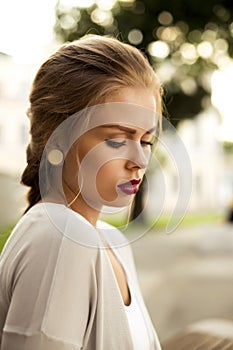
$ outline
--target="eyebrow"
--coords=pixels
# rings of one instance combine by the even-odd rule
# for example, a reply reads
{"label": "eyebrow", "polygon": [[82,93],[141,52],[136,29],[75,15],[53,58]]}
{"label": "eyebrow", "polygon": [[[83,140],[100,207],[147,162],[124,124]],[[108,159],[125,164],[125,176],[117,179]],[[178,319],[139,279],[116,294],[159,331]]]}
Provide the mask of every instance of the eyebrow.
{"label": "eyebrow", "polygon": [[[107,128],[116,128],[122,131],[124,131],[130,134],[134,134],[138,131],[137,130],[129,127],[116,124],[109,124],[111,125],[107,124],[109,125],[103,125],[100,127]],[[150,134],[154,132],[156,129],[156,127],[153,127],[153,128],[147,131],[146,130],[146,134]]]}

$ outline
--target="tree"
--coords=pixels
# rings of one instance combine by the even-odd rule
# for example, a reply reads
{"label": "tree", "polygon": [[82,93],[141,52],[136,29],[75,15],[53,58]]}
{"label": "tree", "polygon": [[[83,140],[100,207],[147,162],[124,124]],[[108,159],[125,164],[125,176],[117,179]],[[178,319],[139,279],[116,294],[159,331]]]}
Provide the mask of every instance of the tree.
{"label": "tree", "polygon": [[[165,88],[165,104],[172,123],[175,127],[180,120],[196,116],[209,103],[210,89],[210,77],[214,69],[221,68],[233,54],[233,4],[231,0],[178,0],[174,1],[166,0],[91,0],[81,1],[71,2],[64,0],[58,0],[56,7],[56,17],[55,32],[62,41],[72,41],[79,38],[87,33],[104,34],[110,34],[141,49],[148,57],[151,63],[158,73]],[[85,5],[80,6],[81,2]]]}

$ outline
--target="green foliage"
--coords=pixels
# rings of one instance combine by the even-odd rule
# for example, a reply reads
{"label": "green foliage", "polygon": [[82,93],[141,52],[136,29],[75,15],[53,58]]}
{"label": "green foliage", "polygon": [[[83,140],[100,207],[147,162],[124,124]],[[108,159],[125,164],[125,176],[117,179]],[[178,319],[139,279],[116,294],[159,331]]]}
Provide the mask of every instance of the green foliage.
{"label": "green foliage", "polygon": [[233,142],[229,142],[225,141],[223,145],[223,147],[226,153],[233,154]]}
{"label": "green foliage", "polygon": [[172,123],[176,126],[181,119],[195,117],[205,106],[206,99],[210,94],[210,88],[209,77],[214,69],[221,68],[233,53],[233,2],[229,0],[178,0],[174,1],[166,0],[113,0],[108,2],[111,6],[100,0],[86,1],[87,8],[73,7],[67,6],[66,0],[58,0],[56,8],[56,17],[55,32],[62,41],[72,41],[79,38],[88,33],[116,36],[122,40],[139,48],[146,54],[159,76],[165,87],[165,103]]}
{"label": "green foliage", "polygon": [[[200,225],[200,226],[217,224],[218,223],[222,223],[226,221],[226,218],[223,213],[217,212],[188,212],[185,216],[181,222],[178,227],[180,228],[187,227],[187,228],[196,226]],[[163,213],[156,222],[152,221],[152,218],[147,218],[146,223],[141,223],[141,227],[139,227],[140,223],[137,222],[136,229],[142,229],[146,227],[150,227],[150,231],[154,233],[165,229],[169,223],[170,219],[170,215]],[[118,218],[112,217],[114,218],[105,218],[105,221],[109,223],[114,226],[119,227],[126,225],[126,221],[125,218]],[[131,229],[134,230],[134,227]]]}
{"label": "green foliage", "polygon": [[11,226],[5,229],[0,232],[0,254],[2,250],[11,232],[12,232],[13,226]]}
{"label": "green foliage", "polygon": [[[181,222],[179,226],[180,227],[191,227],[201,225],[213,224],[217,223],[221,223],[225,221],[225,217],[222,213],[212,212],[199,212],[195,213],[187,213]],[[169,222],[170,218],[169,216],[164,214],[158,220],[153,226],[153,229],[162,229],[166,228]]]}

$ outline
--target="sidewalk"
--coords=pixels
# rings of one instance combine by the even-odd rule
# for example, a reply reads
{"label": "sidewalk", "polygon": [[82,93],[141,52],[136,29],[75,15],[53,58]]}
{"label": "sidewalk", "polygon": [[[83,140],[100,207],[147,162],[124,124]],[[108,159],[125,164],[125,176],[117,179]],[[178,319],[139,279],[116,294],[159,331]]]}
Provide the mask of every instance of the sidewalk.
{"label": "sidewalk", "polygon": [[227,224],[217,224],[188,228],[179,228],[171,235],[155,232],[150,232],[132,244],[140,285],[153,322],[158,332],[160,339],[164,340],[176,334],[189,325],[202,319],[219,318],[233,320],[233,225]]}

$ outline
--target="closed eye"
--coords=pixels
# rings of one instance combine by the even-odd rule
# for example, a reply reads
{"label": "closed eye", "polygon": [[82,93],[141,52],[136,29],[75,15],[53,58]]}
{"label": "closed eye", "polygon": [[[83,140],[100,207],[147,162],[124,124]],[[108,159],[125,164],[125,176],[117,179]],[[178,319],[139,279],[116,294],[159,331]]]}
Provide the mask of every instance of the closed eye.
{"label": "closed eye", "polygon": [[141,144],[144,146],[151,146],[152,148],[153,144],[154,143],[147,141],[141,141]]}
{"label": "closed eye", "polygon": [[117,141],[109,139],[105,140],[106,144],[111,147],[114,148],[119,148],[125,145],[126,145],[126,140],[121,141]]}

